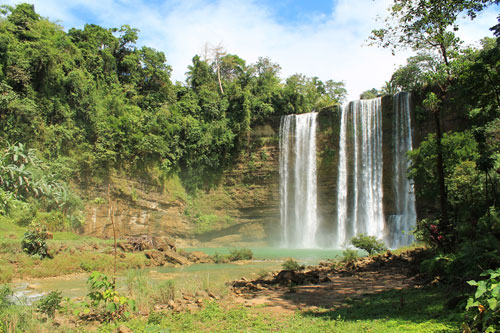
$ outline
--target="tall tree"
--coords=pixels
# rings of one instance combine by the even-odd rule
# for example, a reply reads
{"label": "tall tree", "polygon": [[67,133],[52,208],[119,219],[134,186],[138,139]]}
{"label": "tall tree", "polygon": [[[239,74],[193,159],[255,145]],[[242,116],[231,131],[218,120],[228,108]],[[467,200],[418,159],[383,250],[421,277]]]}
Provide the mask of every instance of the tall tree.
{"label": "tall tree", "polygon": [[458,50],[461,42],[454,32],[458,30],[457,20],[464,12],[472,19],[487,6],[500,1],[484,0],[395,0],[389,10],[390,14],[385,20],[385,26],[380,29],[373,30],[370,39],[376,44],[385,48],[390,48],[393,54],[399,49],[405,49],[409,48],[415,51],[421,51],[426,50],[437,55],[440,61],[439,69],[433,79],[433,83],[438,89],[434,92],[429,92],[423,105],[434,115],[436,127],[437,161],[437,170],[440,195],[441,217],[444,229],[451,227],[449,223],[442,148],[442,134],[441,117],[443,106],[448,90],[454,79],[450,62]]}

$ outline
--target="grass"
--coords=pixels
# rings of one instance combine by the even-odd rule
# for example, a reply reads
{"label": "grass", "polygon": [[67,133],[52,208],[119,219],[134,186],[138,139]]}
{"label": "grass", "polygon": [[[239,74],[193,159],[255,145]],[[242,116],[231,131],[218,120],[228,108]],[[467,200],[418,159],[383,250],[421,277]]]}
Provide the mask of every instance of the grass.
{"label": "grass", "polygon": [[[442,288],[426,288],[384,292],[377,295],[369,296],[357,301],[353,301],[346,307],[334,310],[319,310],[315,312],[299,313],[275,316],[269,314],[265,307],[246,308],[242,306],[233,306],[225,307],[215,301],[206,302],[203,309],[195,313],[152,312],[148,317],[138,317],[124,324],[134,331],[161,332],[166,329],[173,332],[192,332],[196,331],[225,332],[245,331],[254,332],[268,331],[291,332],[444,332],[452,332],[458,330],[463,319],[462,315],[456,310],[446,310],[442,303],[447,299],[447,291]],[[118,325],[109,323],[101,328],[103,332],[110,332]],[[405,299],[402,306],[401,298]]]}
{"label": "grass", "polygon": [[[0,221],[0,283],[5,283],[17,279],[50,277],[78,273],[90,272],[96,270],[107,272],[113,271],[114,254],[112,248],[113,241],[81,236],[71,232],[53,232],[53,240],[48,240],[49,253],[54,254],[53,259],[37,259],[23,252],[21,248],[21,241],[26,229],[4,221]],[[141,253],[125,253],[117,259],[117,270],[146,267],[150,265],[149,260]]]}
{"label": "grass", "polygon": [[456,331],[459,327],[464,318],[459,309],[447,309],[444,303],[450,296],[450,291],[443,287],[428,287],[424,288],[396,290],[387,291],[365,297],[359,300],[350,301],[347,306],[336,309],[305,313],[305,317],[317,318],[327,321],[333,321],[342,322],[345,331],[355,331],[361,327],[372,332],[423,332]]}

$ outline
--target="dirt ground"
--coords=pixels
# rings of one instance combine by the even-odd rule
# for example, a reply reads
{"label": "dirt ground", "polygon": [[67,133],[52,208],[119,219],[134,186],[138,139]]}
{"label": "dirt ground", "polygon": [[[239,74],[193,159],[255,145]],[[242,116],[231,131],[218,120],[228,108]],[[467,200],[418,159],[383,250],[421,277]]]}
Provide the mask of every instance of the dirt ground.
{"label": "dirt ground", "polygon": [[[417,255],[406,253],[400,256],[367,258],[360,261],[345,269],[337,270],[333,269],[329,270],[324,268],[319,271],[322,280],[327,281],[322,283],[306,283],[290,287],[288,283],[266,283],[262,280],[250,281],[240,286],[233,287],[233,293],[231,302],[242,304],[249,307],[261,306],[266,313],[281,314],[289,314],[298,310],[303,311],[313,311],[319,308],[330,309],[344,305],[349,300],[393,289],[413,288],[418,286],[421,282],[418,276],[414,275],[415,267],[420,264],[419,252]],[[318,275],[318,267],[314,273]],[[306,277],[309,272],[304,272]]]}

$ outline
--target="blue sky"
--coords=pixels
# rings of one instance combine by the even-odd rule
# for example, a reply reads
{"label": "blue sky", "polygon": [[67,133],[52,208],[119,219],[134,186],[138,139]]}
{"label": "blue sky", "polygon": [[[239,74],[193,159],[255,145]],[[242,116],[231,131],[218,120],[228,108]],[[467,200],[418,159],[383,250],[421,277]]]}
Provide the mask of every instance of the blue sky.
{"label": "blue sky", "polygon": [[[402,52],[394,56],[387,50],[367,46],[366,41],[372,29],[379,27],[376,16],[385,17],[392,0],[323,0],[319,1],[295,0],[93,0],[24,0],[35,4],[37,12],[68,29],[72,27],[82,28],[85,23],[92,23],[107,27],[119,27],[124,24],[140,29],[138,44],[150,46],[165,53],[169,64],[173,67],[172,80],[184,81],[184,75],[193,56],[201,53],[204,45],[222,45],[228,53],[237,54],[249,63],[255,62],[259,56],[266,56],[282,66],[281,74],[283,78],[296,73],[302,73],[308,76],[316,76],[323,80],[345,81],[349,94],[349,99],[356,99],[362,91],[373,88],[380,88],[398,66],[404,63],[410,53]],[[482,37],[492,34],[487,29],[496,23],[499,7],[495,5],[472,22],[465,20],[461,23],[460,36],[468,43],[473,43]],[[7,4],[15,4],[21,1],[3,0]]]}

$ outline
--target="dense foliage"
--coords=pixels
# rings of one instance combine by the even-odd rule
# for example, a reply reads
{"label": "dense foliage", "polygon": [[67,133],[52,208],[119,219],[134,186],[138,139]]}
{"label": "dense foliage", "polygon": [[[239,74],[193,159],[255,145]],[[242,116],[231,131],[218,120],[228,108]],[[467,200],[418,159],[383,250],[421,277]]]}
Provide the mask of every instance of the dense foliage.
{"label": "dense foliage", "polygon": [[32,149],[37,149],[41,158],[54,162],[63,162],[71,171],[70,178],[82,181],[90,176],[101,178],[118,169],[128,172],[147,172],[153,168],[159,169],[164,176],[178,172],[189,189],[212,185],[218,178],[215,170],[223,170],[246,145],[251,126],[274,115],[308,112],[332,106],[342,101],[346,93],[342,82],[325,81],[296,74],[283,81],[279,76],[280,67],[267,58],[261,58],[254,64],[248,64],[242,59],[219,48],[204,58],[196,55],[188,69],[186,83],[172,83],[170,77],[171,70],[164,53],[145,46],[140,48],[135,45],[140,31],[127,25],[112,30],[88,23],[83,29],[73,28],[66,32],[59,26],[39,16],[32,5],[20,4],[15,7],[3,6],[0,24],[0,124],[0,146],[21,143]]}

